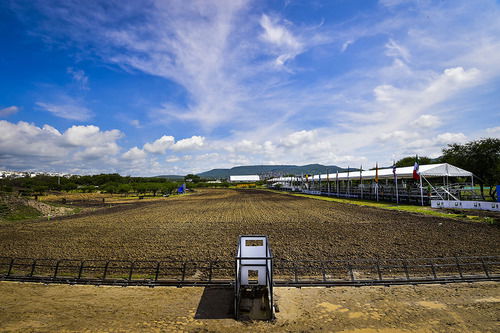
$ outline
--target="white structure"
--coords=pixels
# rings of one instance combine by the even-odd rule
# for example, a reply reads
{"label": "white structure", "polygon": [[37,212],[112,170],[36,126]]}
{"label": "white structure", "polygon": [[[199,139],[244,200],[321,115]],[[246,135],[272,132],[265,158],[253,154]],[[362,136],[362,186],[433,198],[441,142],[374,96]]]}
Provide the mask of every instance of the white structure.
{"label": "white structure", "polygon": [[[348,172],[321,174],[317,175],[273,178],[267,181],[273,187],[279,187],[285,190],[296,191],[311,194],[324,194],[332,196],[367,199],[372,199],[389,201],[414,203],[418,201],[424,206],[424,201],[430,204],[430,199],[449,200],[459,200],[462,193],[466,190],[464,181],[458,184],[450,184],[450,178],[461,177],[466,179],[471,178],[467,188],[473,189],[474,181],[472,172],[460,168],[447,163],[419,165],[419,184],[414,185],[413,181],[405,181],[413,178],[413,166],[396,168],[394,175],[393,168],[389,168],[374,170],[355,170]],[[471,199],[476,195],[473,190],[469,190],[465,196]],[[430,178],[438,178],[438,182],[442,185],[436,185],[436,181],[430,182]]]}
{"label": "white structure", "polygon": [[467,209],[484,210],[495,211],[500,212],[500,203],[496,202],[472,201],[464,201],[442,200],[431,200],[431,208],[444,208]]}
{"label": "white structure", "polygon": [[[269,248],[267,236],[240,236],[238,247],[237,262],[238,277],[240,284],[244,286],[249,285],[256,285],[267,286],[267,274],[271,274],[271,252]],[[251,270],[257,277],[257,279],[252,281],[249,277],[249,273]]]}
{"label": "white structure", "polygon": [[[473,173],[446,163],[439,164],[419,165],[419,174],[424,177],[473,177]],[[314,175],[308,178],[309,181],[321,181],[350,180],[356,180],[360,179],[360,171],[352,171],[346,172],[338,173],[338,179],[336,173]],[[413,177],[413,166],[405,167],[396,168],[396,174],[398,179],[411,178]],[[378,169],[378,179],[393,179],[393,168]],[[376,175],[376,170],[363,170],[361,173],[363,180],[374,180]],[[269,182],[289,182],[295,180],[300,180],[300,177],[281,177],[270,179]]]}
{"label": "white structure", "polygon": [[244,183],[251,182],[255,182],[260,181],[260,179],[259,175],[231,175],[229,181],[232,182],[240,182]]}
{"label": "white structure", "polygon": [[238,320],[245,316],[248,319],[258,319],[271,320],[274,316],[273,291],[273,278],[272,255],[267,236],[256,235],[254,236],[247,235],[239,237],[236,259],[235,302],[235,315]]}

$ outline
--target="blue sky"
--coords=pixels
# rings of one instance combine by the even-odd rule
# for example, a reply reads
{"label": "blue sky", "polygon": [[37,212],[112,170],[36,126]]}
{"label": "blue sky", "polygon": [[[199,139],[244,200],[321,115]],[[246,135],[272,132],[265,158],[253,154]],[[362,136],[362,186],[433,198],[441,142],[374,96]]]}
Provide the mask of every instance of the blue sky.
{"label": "blue sky", "polygon": [[2,1],[0,5],[0,169],[55,171],[83,174],[102,172],[115,172],[134,175],[181,174],[246,164],[303,164],[316,163],[370,167],[391,164],[393,159],[416,154],[436,157],[447,144],[487,137],[500,137],[500,2],[492,0],[414,1],[407,0],[253,1],[242,0],[194,1],[44,1]]}

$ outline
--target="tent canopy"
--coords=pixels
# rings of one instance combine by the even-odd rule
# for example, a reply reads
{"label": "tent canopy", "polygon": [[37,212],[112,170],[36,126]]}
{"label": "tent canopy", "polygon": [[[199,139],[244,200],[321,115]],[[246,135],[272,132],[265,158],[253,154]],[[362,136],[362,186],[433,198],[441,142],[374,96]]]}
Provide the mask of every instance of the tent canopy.
{"label": "tent canopy", "polygon": [[[446,176],[453,177],[469,177],[473,176],[472,172],[467,171],[447,163],[443,163],[439,164],[419,165],[419,174],[426,178],[435,177],[442,177]],[[376,174],[376,170],[364,170],[362,171],[354,171],[338,173],[338,180],[359,180],[362,174],[363,180],[367,180],[374,179]],[[398,178],[413,178],[413,166],[409,167],[404,167],[396,168],[396,174]],[[319,180],[325,181],[328,179],[333,182],[337,179],[337,173],[332,173],[328,174],[315,175],[307,178],[310,180],[318,181]],[[378,169],[378,179],[392,179],[394,176],[392,168]],[[300,180],[300,177],[280,177],[271,179],[269,181],[274,182]]]}

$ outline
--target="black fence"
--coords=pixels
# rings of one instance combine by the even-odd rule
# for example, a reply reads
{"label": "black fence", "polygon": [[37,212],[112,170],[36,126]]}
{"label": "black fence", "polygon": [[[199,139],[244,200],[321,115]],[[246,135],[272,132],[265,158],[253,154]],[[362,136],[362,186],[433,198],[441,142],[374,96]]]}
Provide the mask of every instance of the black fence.
{"label": "black fence", "polygon": [[[345,261],[290,261],[278,259],[273,259],[274,286],[354,286],[462,282],[485,281],[500,281],[500,256],[484,256],[480,257],[459,257],[404,259],[361,259]],[[0,257],[0,280],[13,281],[74,284],[166,286],[234,286],[235,261],[144,261],[45,259]]]}

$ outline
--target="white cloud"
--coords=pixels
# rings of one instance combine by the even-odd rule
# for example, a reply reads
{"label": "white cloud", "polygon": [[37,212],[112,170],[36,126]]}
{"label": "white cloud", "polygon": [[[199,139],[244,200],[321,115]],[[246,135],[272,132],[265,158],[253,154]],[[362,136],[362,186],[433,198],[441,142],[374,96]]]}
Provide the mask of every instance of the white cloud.
{"label": "white cloud", "polygon": [[132,120],[131,119],[129,123],[134,127],[137,128],[141,128],[143,127],[140,122],[139,120],[135,119]]}
{"label": "white cloud", "polygon": [[438,135],[435,139],[436,144],[440,145],[444,145],[452,143],[464,143],[467,139],[467,137],[462,133],[452,133],[446,132],[448,133],[443,133]]}
{"label": "white cloud", "polygon": [[307,144],[313,142],[316,138],[316,131],[311,131],[303,130],[301,131],[295,132],[288,135],[282,139],[280,140],[280,144],[288,148]]}
{"label": "white cloud", "polygon": [[69,145],[76,146],[92,147],[93,146],[104,145],[112,143],[121,138],[124,135],[118,130],[101,131],[99,127],[93,125],[83,126],[76,126],[76,125],[69,128],[63,135]]}
{"label": "white cloud", "polygon": [[422,128],[433,128],[437,127],[441,125],[441,121],[439,117],[432,115],[431,115],[426,114],[422,115],[414,121],[412,123],[415,127]]}
{"label": "white cloud", "polygon": [[345,52],[348,48],[350,45],[354,43],[355,42],[351,40],[347,40],[347,41],[343,43],[341,48],[341,52]]}
{"label": "white cloud", "polygon": [[36,105],[58,117],[71,120],[84,121],[89,119],[93,117],[93,113],[87,108],[83,106],[75,104],[56,104],[41,102],[37,102]]}
{"label": "white cloud", "polygon": [[9,107],[5,107],[7,108],[0,109],[0,117],[6,117],[16,113],[19,111],[19,107],[15,106],[11,106]]}
{"label": "white cloud", "polygon": [[379,0],[379,3],[383,5],[383,6],[390,7],[398,6],[402,4],[409,3],[413,0]]}
{"label": "white cloud", "polygon": [[302,43],[284,26],[279,24],[277,19],[271,19],[267,14],[262,14],[260,21],[260,25],[264,30],[261,36],[263,40],[275,47],[275,51],[279,53],[279,54],[275,61],[276,65],[284,65],[287,61],[296,57],[303,49]]}
{"label": "white cloud", "polygon": [[164,160],[168,163],[174,163],[180,161],[181,159],[177,156],[175,156],[173,155],[168,157]]}
{"label": "white cloud", "polygon": [[489,136],[498,137],[500,138],[500,126],[496,126],[498,127],[487,128],[485,131]]}
{"label": "white cloud", "polygon": [[182,139],[178,141],[172,146],[172,150],[177,151],[184,151],[193,150],[201,148],[204,144],[205,138],[201,136],[193,136],[190,138]]}
{"label": "white cloud", "polygon": [[73,67],[68,67],[67,69],[67,73],[71,75],[74,81],[79,85],[80,89],[86,90],[90,89],[88,87],[88,77],[83,70],[74,69]]}
{"label": "white cloud", "polygon": [[82,171],[92,169],[96,167],[100,170],[106,170],[103,165],[109,166],[112,156],[117,154],[120,149],[116,141],[123,136],[119,130],[102,131],[96,126],[72,126],[62,133],[50,125],[39,126],[21,121],[16,124],[5,121],[0,121],[0,130],[2,134],[0,142],[0,162],[13,168],[28,168],[42,170],[49,170],[56,167],[66,171],[73,169]]}
{"label": "white cloud", "polygon": [[165,135],[151,143],[145,143],[143,149],[146,151],[150,153],[159,154],[164,154],[167,149],[171,148],[174,144],[175,140],[173,136],[167,136]]}
{"label": "white cloud", "polygon": [[122,155],[123,158],[129,160],[133,160],[144,159],[147,155],[145,151],[136,147],[134,147],[130,149]]}
{"label": "white cloud", "polygon": [[385,44],[386,50],[386,55],[392,57],[401,58],[407,62],[410,60],[410,54],[408,50],[404,47],[392,39],[391,39]]}

